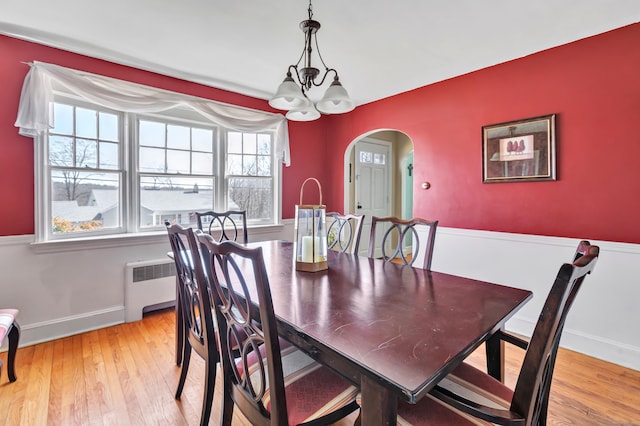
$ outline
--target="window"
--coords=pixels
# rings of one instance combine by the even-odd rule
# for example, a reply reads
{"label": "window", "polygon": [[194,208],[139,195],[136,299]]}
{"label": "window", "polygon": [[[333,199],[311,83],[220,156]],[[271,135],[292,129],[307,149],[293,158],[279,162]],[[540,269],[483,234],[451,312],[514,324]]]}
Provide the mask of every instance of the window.
{"label": "window", "polygon": [[54,104],[55,126],[44,135],[43,151],[39,155],[45,165],[35,180],[40,187],[38,217],[40,224],[39,241],[162,230],[166,220],[189,226],[196,226],[194,211],[238,209],[246,210],[249,224],[273,224],[278,222],[279,186],[279,162],[275,155],[273,130],[243,132],[224,128],[207,121],[200,114],[185,107],[177,107],[161,113],[137,114],[116,111],[90,104],[68,96],[57,95]]}
{"label": "window", "polygon": [[140,118],[137,122],[138,158],[138,179],[137,183],[139,204],[139,228],[150,228],[162,226],[165,220],[173,221],[185,225],[194,225],[190,212],[212,210],[216,205],[216,183],[217,169],[215,161],[218,151],[218,130],[212,126],[208,128],[176,122],[162,121],[158,119]]}
{"label": "window", "polygon": [[274,185],[272,173],[273,169],[272,139],[269,134],[232,132],[227,132],[228,148],[228,189],[229,199],[247,211],[247,217],[264,221],[273,216],[274,212],[273,197]]}
{"label": "window", "polygon": [[[123,118],[117,113],[70,104],[54,103],[55,127],[48,132],[48,186],[50,219],[49,224],[51,237],[66,234],[112,231],[122,230],[120,202],[124,172],[121,159],[122,146],[120,129]],[[105,205],[109,204],[109,210],[100,208],[96,203],[96,195],[93,190],[106,188],[114,194]],[[111,220],[105,222],[105,216],[109,216]]]}
{"label": "window", "polygon": [[382,153],[375,153],[368,151],[361,151],[359,159],[360,163],[373,164],[382,165],[386,164],[386,155]]}

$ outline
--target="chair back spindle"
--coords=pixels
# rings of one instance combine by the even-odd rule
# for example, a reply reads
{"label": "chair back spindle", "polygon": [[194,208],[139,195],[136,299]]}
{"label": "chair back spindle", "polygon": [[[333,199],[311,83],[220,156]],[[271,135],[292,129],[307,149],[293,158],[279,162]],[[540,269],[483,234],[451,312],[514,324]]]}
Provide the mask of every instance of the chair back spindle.
{"label": "chair back spindle", "polygon": [[342,214],[335,212],[331,212],[326,214],[328,224],[327,228],[328,248],[332,250],[353,254],[358,254],[360,238],[362,230],[362,226],[364,221],[364,215]]}
{"label": "chair back spindle", "polygon": [[242,210],[229,210],[222,212],[209,211],[203,212],[195,212],[198,229],[211,235],[217,242],[228,241],[235,241],[244,244],[248,243],[248,231],[247,226],[246,211]]}
{"label": "chair back spindle", "polygon": [[368,254],[369,257],[376,257],[377,246],[376,235],[383,232],[383,227],[387,226],[382,235],[381,242],[382,257],[384,260],[418,267],[423,269],[430,270],[438,220],[432,221],[419,218],[405,220],[394,217],[379,217],[373,216],[370,234]]}

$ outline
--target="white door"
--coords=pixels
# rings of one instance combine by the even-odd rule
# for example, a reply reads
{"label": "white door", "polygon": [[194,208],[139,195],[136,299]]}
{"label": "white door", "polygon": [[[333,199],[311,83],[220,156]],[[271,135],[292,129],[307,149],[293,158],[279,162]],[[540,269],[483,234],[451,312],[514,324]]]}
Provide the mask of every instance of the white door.
{"label": "white door", "polygon": [[[365,219],[359,247],[359,254],[367,255],[372,216],[387,216],[391,214],[391,166],[392,162],[391,153],[391,143],[369,139],[364,139],[355,144],[355,198],[356,214],[365,215]],[[376,235],[377,239],[382,235]]]}

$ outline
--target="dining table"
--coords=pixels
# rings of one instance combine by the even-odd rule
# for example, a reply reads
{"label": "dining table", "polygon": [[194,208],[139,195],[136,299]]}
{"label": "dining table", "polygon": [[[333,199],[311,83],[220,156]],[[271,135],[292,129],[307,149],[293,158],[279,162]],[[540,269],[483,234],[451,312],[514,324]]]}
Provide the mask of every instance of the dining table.
{"label": "dining table", "polygon": [[504,328],[506,323],[532,296],[531,291],[428,270],[420,269],[357,255],[328,251],[328,269],[315,272],[296,271],[295,243],[275,240],[247,244],[248,247],[262,247],[263,254],[280,335],[294,344],[318,361],[326,365],[359,387],[361,392],[361,421],[363,425],[396,425],[398,402],[416,403],[483,342],[487,342],[489,370],[500,379],[501,344],[497,344],[496,332]]}

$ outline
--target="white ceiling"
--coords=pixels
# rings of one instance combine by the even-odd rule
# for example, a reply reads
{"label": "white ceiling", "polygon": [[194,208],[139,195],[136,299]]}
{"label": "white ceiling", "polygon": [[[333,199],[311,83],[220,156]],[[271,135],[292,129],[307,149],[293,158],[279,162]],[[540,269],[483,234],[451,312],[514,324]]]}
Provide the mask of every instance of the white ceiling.
{"label": "white ceiling", "polygon": [[[314,18],[322,24],[318,37],[319,48],[327,65],[337,69],[344,86],[359,105],[536,52],[640,21],[640,0],[313,0]],[[303,49],[303,34],[297,24],[307,17],[308,0],[112,0],[108,1],[74,0],[4,0],[0,14],[0,33],[41,43],[108,60],[266,99],[272,94],[285,75],[287,66],[297,61]],[[310,97],[318,100],[324,89],[311,89]]]}

